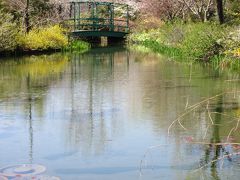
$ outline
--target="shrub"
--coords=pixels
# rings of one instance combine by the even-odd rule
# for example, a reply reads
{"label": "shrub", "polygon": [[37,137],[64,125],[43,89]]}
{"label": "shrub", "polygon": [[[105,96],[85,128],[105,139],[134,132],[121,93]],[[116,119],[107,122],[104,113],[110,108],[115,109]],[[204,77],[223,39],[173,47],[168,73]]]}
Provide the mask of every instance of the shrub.
{"label": "shrub", "polygon": [[184,24],[180,22],[176,22],[174,23],[166,24],[161,27],[162,28],[146,31],[142,33],[137,32],[129,37],[130,42],[137,43],[143,45],[152,49],[155,51],[166,54],[166,55],[175,56],[186,59],[186,58],[191,59],[208,61],[216,55],[220,55],[222,46],[216,42],[224,35],[224,28],[219,25],[207,23],[192,23]]}
{"label": "shrub", "polygon": [[22,49],[27,50],[42,50],[57,49],[61,49],[67,46],[68,42],[68,40],[64,33],[64,29],[59,26],[60,25],[57,25],[49,27],[35,29],[31,30],[28,34],[20,36],[19,35],[18,42],[19,40],[19,45]]}
{"label": "shrub", "polygon": [[4,10],[0,10],[0,52],[3,51],[13,51],[16,47],[17,45],[16,38],[18,31],[17,25],[16,24],[13,20],[13,17],[9,14],[2,11]]}
{"label": "shrub", "polygon": [[204,60],[204,61],[208,61],[215,55],[221,54],[220,53],[221,49],[221,45],[217,43],[218,39],[219,39],[224,36],[224,29],[220,26],[215,24],[203,23],[196,23],[194,24],[190,24],[185,27],[185,32],[184,39],[181,45],[181,47],[183,54],[187,57]]}

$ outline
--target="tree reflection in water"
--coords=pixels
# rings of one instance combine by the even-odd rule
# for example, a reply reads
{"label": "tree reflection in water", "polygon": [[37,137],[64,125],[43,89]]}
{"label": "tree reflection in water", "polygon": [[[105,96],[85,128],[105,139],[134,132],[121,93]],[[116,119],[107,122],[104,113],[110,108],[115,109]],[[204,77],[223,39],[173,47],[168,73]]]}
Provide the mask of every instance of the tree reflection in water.
{"label": "tree reflection in water", "polygon": [[[107,142],[111,141],[112,137],[115,133],[116,127],[120,127],[122,125],[117,124],[116,118],[118,111],[118,106],[119,106],[114,97],[115,91],[115,81],[119,78],[115,67],[119,65],[123,66],[121,77],[128,73],[129,67],[129,53],[125,48],[119,49],[120,48],[112,49],[97,48],[92,50],[90,53],[78,54],[72,55],[72,59],[69,79],[71,90],[71,98],[70,96],[71,110],[68,125],[68,141],[69,145],[76,149],[81,148],[82,154],[101,154],[105,150]],[[112,132],[108,132],[110,128]]]}

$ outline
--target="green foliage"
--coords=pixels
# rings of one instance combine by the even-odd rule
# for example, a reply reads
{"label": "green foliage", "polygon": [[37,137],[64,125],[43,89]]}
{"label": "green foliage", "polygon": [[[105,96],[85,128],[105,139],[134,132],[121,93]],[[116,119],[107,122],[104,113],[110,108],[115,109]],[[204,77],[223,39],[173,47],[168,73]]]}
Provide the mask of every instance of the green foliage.
{"label": "green foliage", "polygon": [[66,51],[75,52],[82,52],[86,51],[90,49],[90,44],[86,42],[79,40],[75,40],[73,41],[69,44],[67,48],[65,48]]}
{"label": "green foliage", "polygon": [[3,3],[4,2],[0,1],[0,9],[3,9]]}
{"label": "green foliage", "polygon": [[28,34],[19,36],[18,39],[19,45],[22,49],[27,50],[43,50],[56,49],[60,49],[65,48],[68,44],[68,40],[64,33],[64,29],[59,26],[60,25],[56,25],[54,26],[53,26],[42,28],[35,29],[31,30]]}
{"label": "green foliage", "polygon": [[180,22],[176,22],[174,23],[170,23],[162,24],[158,29],[154,28],[139,32],[138,31],[130,35],[129,38],[130,41],[136,41],[141,42],[147,40],[152,40],[156,41],[160,44],[168,45],[169,46],[178,47],[182,42],[185,36],[185,32],[187,28],[186,25],[188,24],[183,24]]}
{"label": "green foliage", "polygon": [[233,70],[240,70],[240,27],[232,26],[221,26],[217,24],[213,23],[189,23],[185,24],[177,22],[170,24],[166,24],[157,29],[147,30],[149,31],[136,32],[129,36],[129,42],[132,44],[137,44],[145,47],[155,52],[172,57],[176,60],[186,61],[191,60],[210,61],[214,67],[223,69],[226,68]]}
{"label": "green foliage", "polygon": [[239,3],[240,5],[240,0],[228,0],[230,1],[226,1],[225,10],[226,21],[231,24],[239,24],[240,22],[240,8]]}
{"label": "green foliage", "polygon": [[16,40],[16,36],[18,32],[18,27],[17,29],[16,23],[13,22],[13,17],[9,14],[2,11],[4,10],[0,10],[0,52],[3,51],[12,51],[16,48],[17,44]]}
{"label": "green foliage", "polygon": [[215,24],[205,23],[191,23],[185,24],[177,22],[172,24],[166,24],[162,26],[158,29],[150,30],[147,32],[139,33],[135,33],[129,37],[130,42],[140,44],[150,48],[156,52],[167,54],[171,56],[177,57],[181,59],[188,59],[203,60],[208,61],[220,52],[221,46],[216,41],[221,38],[224,34],[224,29],[220,26]]}
{"label": "green foliage", "polygon": [[143,41],[141,45],[142,45],[152,50],[153,52],[158,53],[179,59],[183,58],[182,57],[182,53],[180,49],[178,48],[160,43],[159,42],[152,39],[148,39],[148,40]]}
{"label": "green foliage", "polygon": [[181,47],[183,54],[187,57],[189,57],[206,61],[209,61],[211,58],[220,53],[221,47],[217,42],[218,40],[224,36],[224,32],[226,29],[216,24],[204,23],[195,23],[197,24],[192,24],[188,25],[184,28],[185,33],[183,41],[181,43]]}
{"label": "green foliage", "polygon": [[230,0],[225,3],[227,3],[226,7],[228,11],[230,11],[234,13],[240,13],[240,8],[239,3],[240,5],[240,0]]}

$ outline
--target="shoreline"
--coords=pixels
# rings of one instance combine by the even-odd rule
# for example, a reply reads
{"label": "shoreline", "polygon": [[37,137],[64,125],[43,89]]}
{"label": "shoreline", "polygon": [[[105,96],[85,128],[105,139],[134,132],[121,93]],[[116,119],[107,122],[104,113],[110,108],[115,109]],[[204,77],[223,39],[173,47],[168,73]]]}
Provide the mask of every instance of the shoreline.
{"label": "shoreline", "polygon": [[64,52],[64,50],[60,49],[49,49],[47,50],[30,50],[26,51],[22,50],[8,51],[6,51],[0,52],[0,60],[3,59],[10,57],[10,58],[13,57],[31,56],[34,55],[49,55],[59,52]]}

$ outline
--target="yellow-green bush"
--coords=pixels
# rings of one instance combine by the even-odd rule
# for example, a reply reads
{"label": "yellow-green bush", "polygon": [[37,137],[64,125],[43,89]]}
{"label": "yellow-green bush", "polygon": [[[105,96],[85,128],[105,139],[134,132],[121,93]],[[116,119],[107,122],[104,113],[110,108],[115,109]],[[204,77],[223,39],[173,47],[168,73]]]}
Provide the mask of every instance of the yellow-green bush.
{"label": "yellow-green bush", "polygon": [[42,28],[35,29],[31,30],[28,34],[19,36],[18,41],[19,47],[25,50],[40,50],[57,49],[61,49],[67,46],[68,44],[68,40],[64,33],[64,29],[59,26],[60,25],[57,25],[53,26]]}
{"label": "yellow-green bush", "polygon": [[239,57],[240,59],[240,47],[236,49],[232,51],[232,52],[235,57]]}

